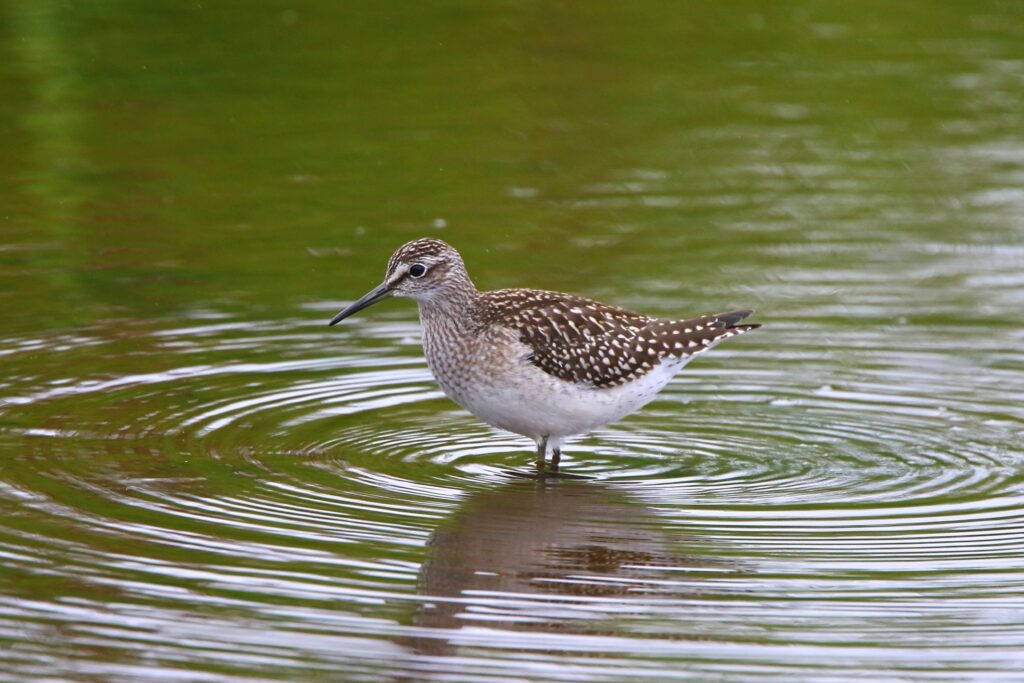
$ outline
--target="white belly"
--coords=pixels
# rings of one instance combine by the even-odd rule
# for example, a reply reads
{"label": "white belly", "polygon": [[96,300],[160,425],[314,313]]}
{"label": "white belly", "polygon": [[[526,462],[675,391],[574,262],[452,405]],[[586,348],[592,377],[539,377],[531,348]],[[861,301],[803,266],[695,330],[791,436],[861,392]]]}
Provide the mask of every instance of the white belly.
{"label": "white belly", "polygon": [[525,359],[527,350],[524,345],[522,356],[515,358],[505,356],[503,360],[487,359],[477,362],[449,362],[436,358],[429,364],[443,390],[451,399],[488,424],[535,439],[548,436],[555,443],[568,436],[584,433],[622,418],[653,400],[657,394],[686,363],[688,358],[667,360],[633,382],[610,388],[599,388],[565,381],[548,374]]}

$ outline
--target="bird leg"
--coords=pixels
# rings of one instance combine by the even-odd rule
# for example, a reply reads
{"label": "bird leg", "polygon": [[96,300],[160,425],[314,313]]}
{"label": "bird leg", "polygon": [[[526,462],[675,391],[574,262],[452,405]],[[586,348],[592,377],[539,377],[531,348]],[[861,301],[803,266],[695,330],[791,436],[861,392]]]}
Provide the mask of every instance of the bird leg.
{"label": "bird leg", "polygon": [[560,456],[561,455],[560,448],[555,447],[557,448],[553,448],[552,455],[550,463],[551,467],[550,466],[551,471],[556,472],[559,470]]}
{"label": "bird leg", "polygon": [[542,437],[538,444],[538,449],[536,461],[536,469],[542,472],[545,468],[546,455],[548,442],[548,437]]}

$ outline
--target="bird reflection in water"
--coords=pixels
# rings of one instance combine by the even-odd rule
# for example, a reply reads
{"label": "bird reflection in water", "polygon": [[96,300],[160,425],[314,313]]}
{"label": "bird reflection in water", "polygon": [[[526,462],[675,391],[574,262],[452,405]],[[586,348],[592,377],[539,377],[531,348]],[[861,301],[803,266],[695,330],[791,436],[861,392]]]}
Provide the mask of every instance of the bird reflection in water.
{"label": "bird reflection in water", "polygon": [[[555,632],[566,634],[619,634],[623,628],[615,623],[651,608],[651,601],[693,592],[692,583],[685,589],[680,571],[724,570],[728,563],[714,558],[704,543],[691,537],[666,534],[655,512],[614,489],[592,481],[542,479],[514,483],[472,496],[449,522],[434,533],[429,544],[429,557],[420,570],[418,591],[422,597],[414,619],[417,635],[411,644],[419,655],[442,656],[454,653],[468,626],[484,627],[494,636],[494,630]],[[683,546],[697,554],[682,553]]]}

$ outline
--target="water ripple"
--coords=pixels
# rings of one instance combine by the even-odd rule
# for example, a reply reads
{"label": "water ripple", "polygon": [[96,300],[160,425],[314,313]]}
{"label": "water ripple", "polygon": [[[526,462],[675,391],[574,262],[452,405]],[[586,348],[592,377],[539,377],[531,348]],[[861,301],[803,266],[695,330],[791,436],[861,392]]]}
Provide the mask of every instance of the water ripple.
{"label": "water ripple", "polygon": [[[416,327],[402,323],[368,324],[339,335],[330,355],[307,321],[245,326],[222,321],[132,336],[138,353],[161,359],[162,369],[132,372],[100,367],[92,377],[11,380],[3,398],[4,440],[19,442],[22,456],[4,466],[0,507],[11,512],[0,532],[0,553],[14,578],[65,582],[67,601],[16,599],[0,609],[0,631],[70,627],[73,642],[117,649],[156,648],[166,661],[265,663],[293,673],[338,665],[370,675],[385,660],[409,676],[519,669],[527,656],[536,670],[570,680],[650,674],[667,658],[695,659],[703,672],[722,660],[750,680],[795,639],[808,666],[860,647],[861,661],[938,672],[986,649],[1024,641],[1024,629],[1004,612],[1010,601],[1024,607],[1022,453],[1009,446],[1022,432],[1018,397],[1004,388],[1015,370],[996,367],[968,393],[961,391],[979,370],[969,359],[950,362],[949,334],[917,328],[894,337],[853,329],[823,345],[813,325],[781,325],[742,348],[722,348],[717,363],[693,364],[646,411],[568,445],[564,466],[591,481],[537,483],[509,478],[507,470],[531,466],[531,442],[490,429],[442,398],[418,353]],[[782,351],[768,369],[758,352],[775,344],[779,334],[801,353]],[[990,359],[1015,357],[1003,338],[980,341]],[[260,634],[268,622],[288,632],[289,648]],[[262,361],[234,362],[239,345],[261,350]],[[91,348],[121,345],[98,332],[84,336]],[[932,624],[916,639],[907,637],[922,618]],[[37,519],[34,532],[17,521],[28,514]],[[59,355],[73,347],[31,345]],[[900,646],[880,646],[898,633]]]}

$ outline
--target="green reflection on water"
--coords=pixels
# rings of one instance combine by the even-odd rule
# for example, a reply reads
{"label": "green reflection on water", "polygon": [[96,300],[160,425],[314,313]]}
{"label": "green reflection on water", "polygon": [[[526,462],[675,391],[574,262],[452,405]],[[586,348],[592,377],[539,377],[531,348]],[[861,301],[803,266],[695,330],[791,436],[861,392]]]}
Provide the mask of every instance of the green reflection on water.
{"label": "green reflection on water", "polygon": [[[296,638],[296,662],[268,668],[283,677],[330,671],[339,643],[307,644],[296,631],[405,643],[415,586],[430,534],[462,520],[491,482],[466,467],[516,464],[518,444],[496,438],[434,395],[420,375],[411,304],[391,301],[346,330],[321,330],[332,313],[379,281],[388,254],[407,239],[435,234],[458,246],[480,287],[532,286],[573,291],[668,317],[755,306],[767,327],[706,359],[641,423],[581,443],[575,465],[643,472],[652,482],[686,486],[654,502],[666,510],[665,546],[695,517],[727,554],[764,572],[746,618],[693,623],[713,641],[782,646],[836,632],[849,641],[930,638],[929,648],[976,642],[955,632],[980,623],[994,639],[963,656],[1010,670],[1021,639],[1013,619],[955,601],[971,590],[1020,597],[1023,583],[1005,563],[1017,551],[1021,380],[1024,18],[1019,2],[785,2],[576,4],[553,2],[335,3],[0,0],[0,305],[3,309],[1,400],[93,382],[132,382],[65,398],[0,404],[0,482],[4,487],[4,594],[48,607],[84,602],[129,623],[138,604],[160,614],[158,641],[175,639],[176,610],[240,635],[281,628]],[[114,637],[93,645],[83,616],[47,636],[75,640],[73,659],[128,663],[146,660]],[[891,631],[831,615],[832,598],[903,610]],[[689,650],[680,655],[654,650],[650,662],[685,660],[707,675],[723,657]],[[772,614],[821,600],[800,634]],[[196,669],[251,676],[261,664],[199,660]],[[785,681],[793,661],[772,650],[759,661]],[[927,525],[963,517],[990,537]],[[387,407],[344,412],[377,389]],[[878,528],[839,513],[880,509]],[[924,605],[909,586],[884,581],[917,572]],[[4,630],[4,642],[31,651],[36,640]],[[366,368],[394,370],[396,377],[357,379]],[[34,613],[4,616],[16,623],[50,622]],[[803,588],[803,581],[828,583],[830,598]],[[821,482],[827,496],[799,488],[799,481]],[[850,575],[871,586],[846,596]],[[893,656],[925,678],[927,665]],[[237,420],[211,428],[216,409]],[[182,333],[226,321],[230,329]]]}
{"label": "green reflection on water", "polygon": [[[944,157],[951,147],[1014,134],[1020,95],[1004,87],[1014,78],[997,67],[1021,56],[1013,5],[990,3],[903,4],[900,9],[838,3],[732,3],[727,7],[634,4],[583,9],[549,3],[395,5],[283,3],[242,11],[220,4],[110,3],[8,3],[5,78],[5,222],[18,244],[40,244],[6,269],[31,280],[20,287],[13,318],[28,329],[48,319],[40,310],[83,321],[123,312],[135,316],[167,315],[210,302],[278,311],[296,301],[339,296],[377,277],[383,255],[408,238],[441,230],[495,286],[528,283],[622,297],[639,273],[664,273],[663,280],[680,284],[685,309],[716,295],[692,284],[728,272],[731,288],[753,285],[732,270],[753,256],[759,272],[767,266],[757,247],[811,236],[824,220],[850,239],[900,205],[904,213],[875,230],[909,238],[962,230],[964,211],[956,196],[988,185],[989,173],[967,173]],[[652,190],[630,198],[629,182],[644,183]],[[852,194],[858,201],[828,202],[829,193]]]}

